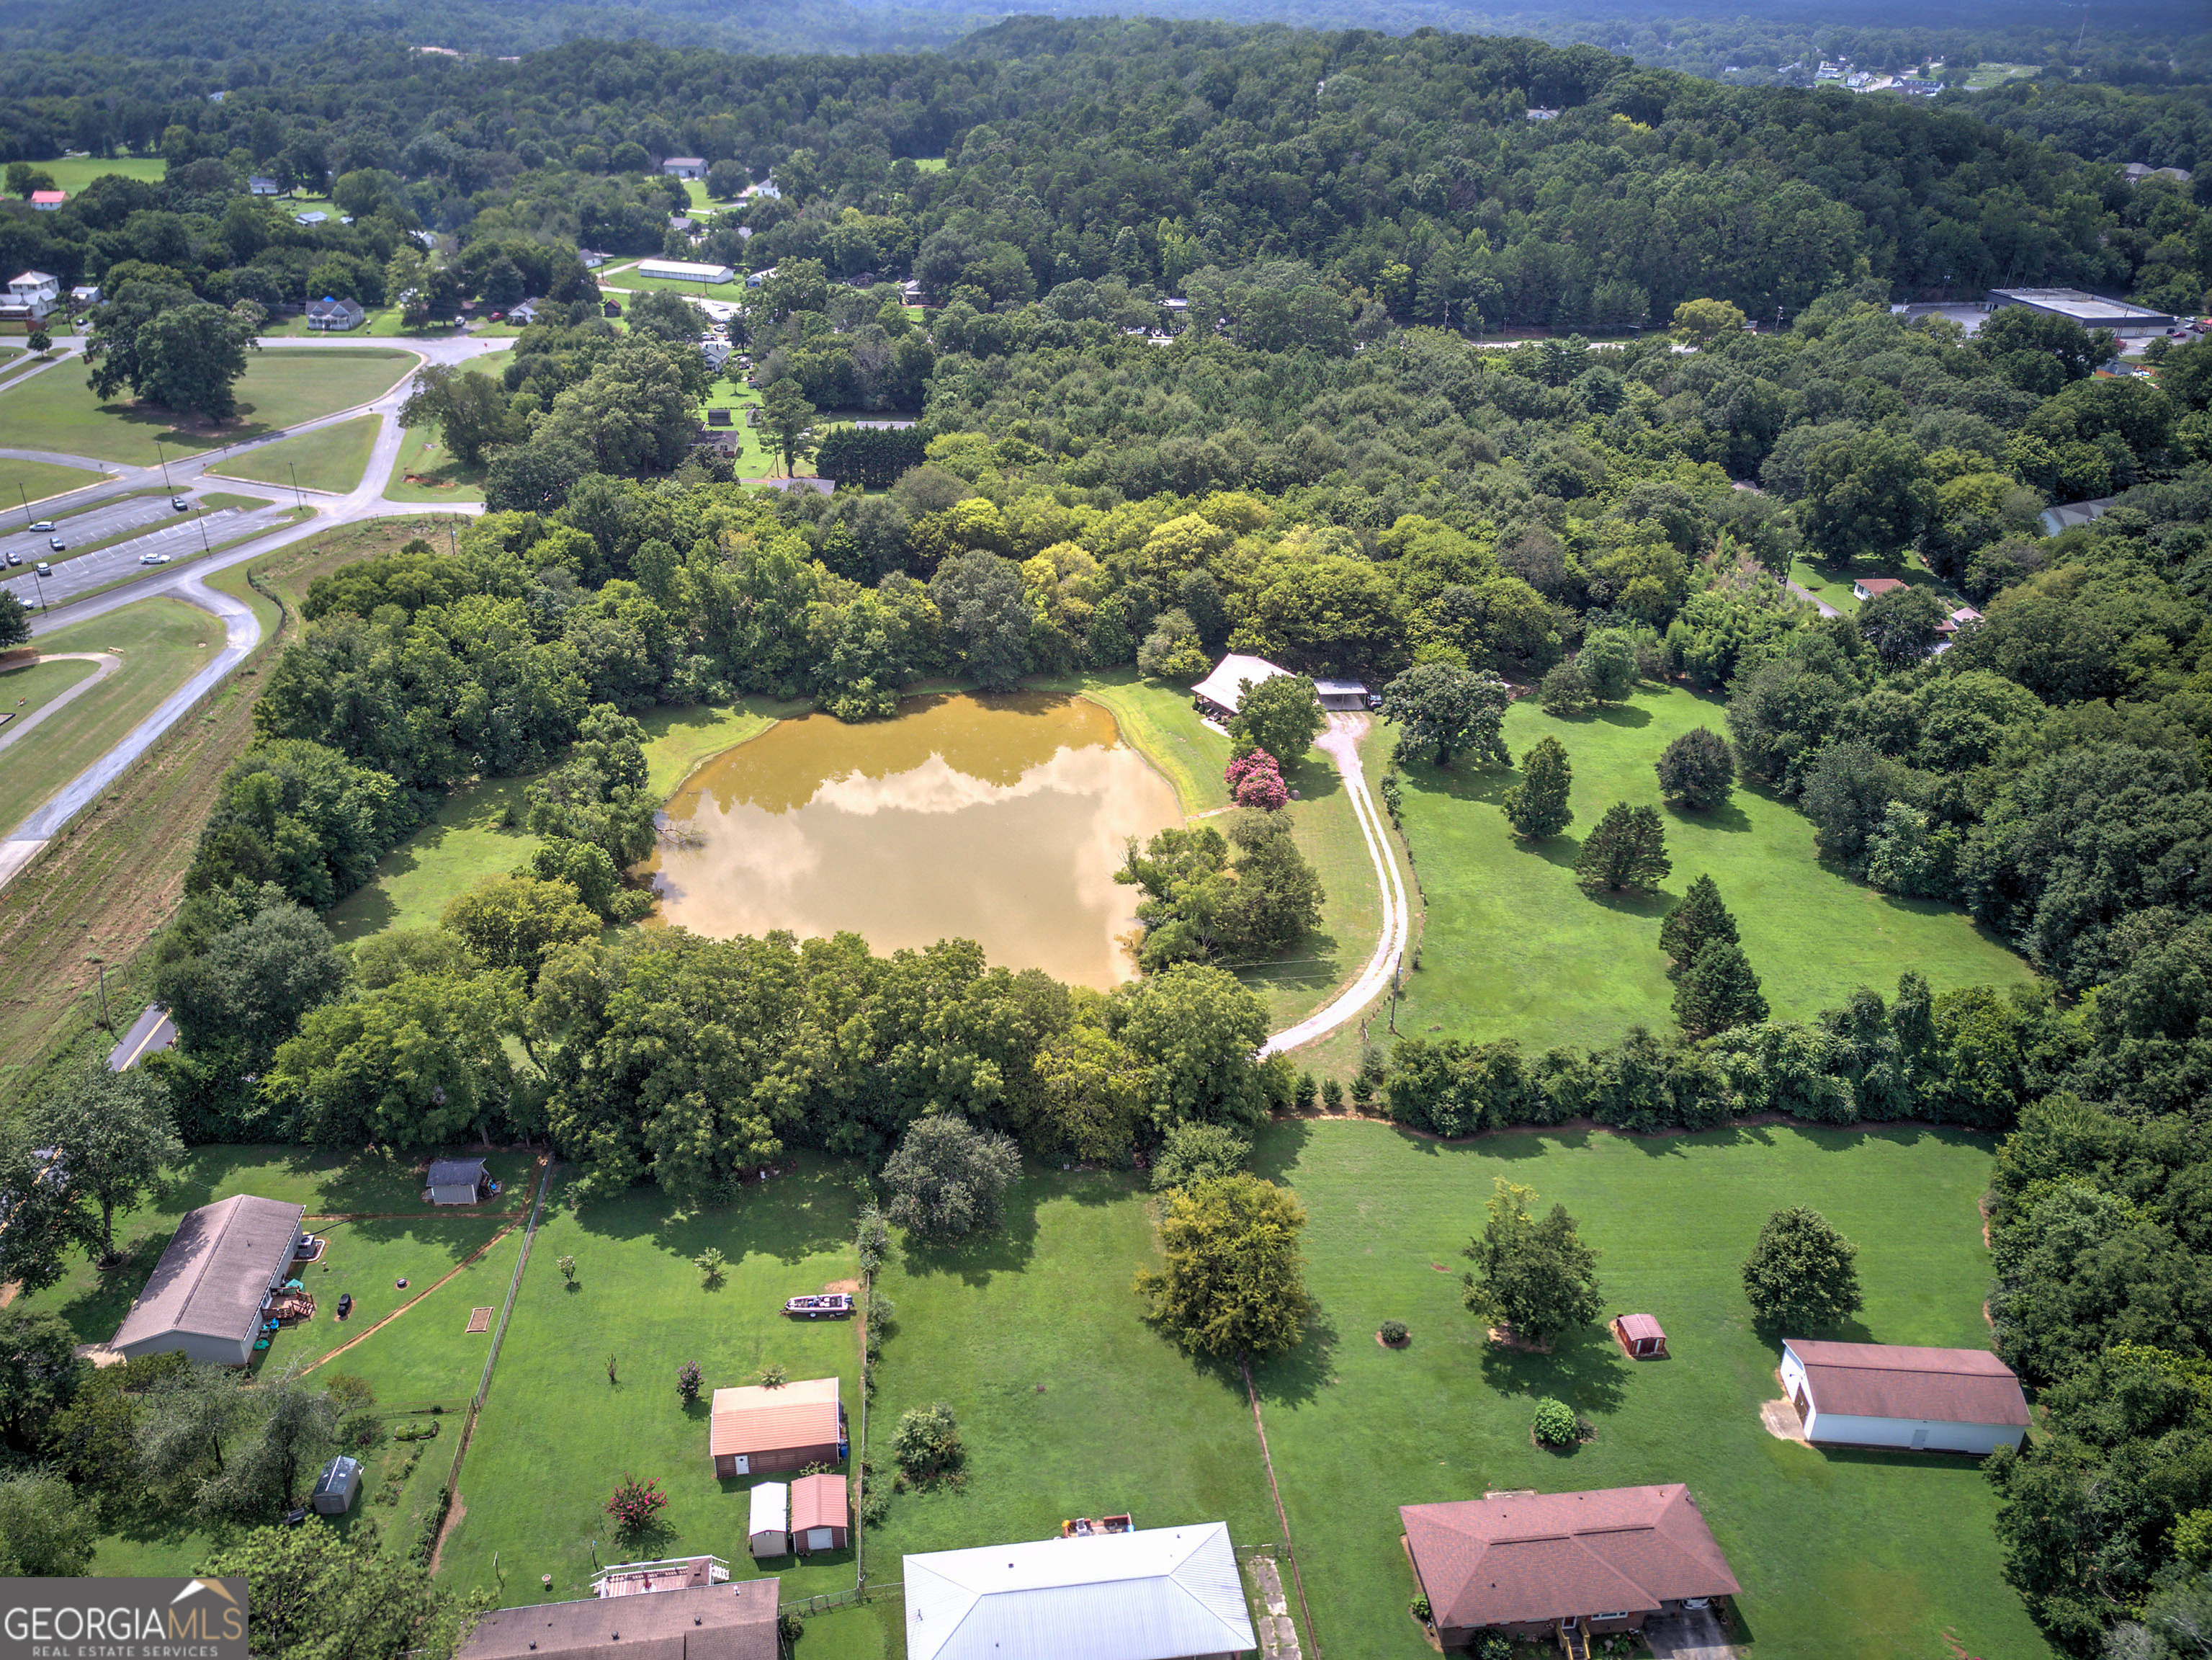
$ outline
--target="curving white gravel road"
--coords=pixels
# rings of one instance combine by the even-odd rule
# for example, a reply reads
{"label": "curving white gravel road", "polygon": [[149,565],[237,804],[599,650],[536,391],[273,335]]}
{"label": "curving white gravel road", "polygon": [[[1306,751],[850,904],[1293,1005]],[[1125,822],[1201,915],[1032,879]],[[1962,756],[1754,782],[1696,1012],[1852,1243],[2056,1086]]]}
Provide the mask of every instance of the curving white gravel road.
{"label": "curving white gravel road", "polygon": [[1364,780],[1358,745],[1369,728],[1364,715],[1331,714],[1328,727],[1316,741],[1332,757],[1350,797],[1376,872],[1384,915],[1375,952],[1358,979],[1325,1008],[1270,1037],[1259,1051],[1262,1058],[1298,1048],[1351,1021],[1388,989],[1403,959],[1410,938],[1411,916],[1403,882],[1389,848],[1388,828]]}

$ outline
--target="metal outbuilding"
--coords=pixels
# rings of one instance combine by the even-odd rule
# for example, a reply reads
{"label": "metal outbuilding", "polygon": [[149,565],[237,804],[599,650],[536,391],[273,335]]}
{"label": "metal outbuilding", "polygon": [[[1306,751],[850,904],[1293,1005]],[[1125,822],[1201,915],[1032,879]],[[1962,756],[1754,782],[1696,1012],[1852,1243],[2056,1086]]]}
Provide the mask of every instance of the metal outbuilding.
{"label": "metal outbuilding", "polygon": [[356,1459],[341,1455],[332,1458],[324,1468],[313,1493],[312,1506],[319,1514],[341,1516],[350,1509],[362,1487],[361,1466]]}
{"label": "metal outbuilding", "polygon": [[902,1571],[908,1660],[1175,1660],[1243,1654],[1258,1647],[1226,1524],[1216,1522],[1071,1540],[1055,1539],[904,1556]]}
{"label": "metal outbuilding", "polygon": [[748,1536],[750,1553],[757,1559],[781,1556],[789,1553],[789,1487],[781,1482],[761,1482],[750,1490]]}
{"label": "metal outbuilding", "polygon": [[186,1214],[118,1331],[112,1347],[127,1358],[178,1351],[203,1364],[246,1365],[264,1325],[264,1308],[290,1273],[305,1207],[240,1194]]}

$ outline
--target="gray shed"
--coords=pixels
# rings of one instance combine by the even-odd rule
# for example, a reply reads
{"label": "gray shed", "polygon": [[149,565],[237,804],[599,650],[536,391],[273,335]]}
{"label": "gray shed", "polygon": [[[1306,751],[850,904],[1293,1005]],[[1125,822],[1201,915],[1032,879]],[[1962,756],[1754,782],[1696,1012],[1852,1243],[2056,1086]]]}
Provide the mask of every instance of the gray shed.
{"label": "gray shed", "polygon": [[480,1201],[489,1186],[489,1177],[483,1158],[468,1159],[438,1159],[430,1164],[425,1184],[425,1197],[428,1203],[441,1205],[473,1205]]}
{"label": "gray shed", "polygon": [[362,1485],[361,1467],[357,1460],[341,1455],[331,1459],[324,1468],[315,1487],[312,1501],[313,1510],[323,1515],[343,1515],[350,1509]]}

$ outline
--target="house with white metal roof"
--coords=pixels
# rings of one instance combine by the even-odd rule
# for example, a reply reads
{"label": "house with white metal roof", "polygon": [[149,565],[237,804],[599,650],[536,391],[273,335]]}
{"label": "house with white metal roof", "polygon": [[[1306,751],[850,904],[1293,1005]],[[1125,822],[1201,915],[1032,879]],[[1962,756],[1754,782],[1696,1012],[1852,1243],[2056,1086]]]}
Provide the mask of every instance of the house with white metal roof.
{"label": "house with white metal roof", "polygon": [[1039,1541],[904,1556],[902,1571],[908,1660],[1225,1660],[1258,1646],[1225,1523]]}
{"label": "house with white metal roof", "polygon": [[1245,691],[1270,679],[1287,674],[1291,672],[1257,656],[1233,653],[1224,656],[1211,672],[1192,688],[1194,697],[1219,720],[1232,718],[1240,708]]}

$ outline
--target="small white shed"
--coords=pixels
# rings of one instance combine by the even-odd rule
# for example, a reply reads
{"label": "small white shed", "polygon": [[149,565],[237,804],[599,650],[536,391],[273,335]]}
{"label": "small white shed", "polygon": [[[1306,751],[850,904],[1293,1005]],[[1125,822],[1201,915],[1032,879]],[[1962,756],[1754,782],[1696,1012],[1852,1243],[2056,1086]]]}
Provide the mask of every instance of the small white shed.
{"label": "small white shed", "polygon": [[323,1515],[343,1515],[349,1510],[362,1486],[361,1466],[355,1458],[343,1456],[333,1457],[324,1468],[315,1487],[312,1501],[313,1510]]}
{"label": "small white shed", "polygon": [[780,1482],[763,1482],[751,1488],[750,1503],[749,1550],[756,1559],[778,1557],[789,1554],[788,1520],[789,1486]]}
{"label": "small white shed", "polygon": [[1987,1351],[1833,1342],[1786,1339],[1779,1373],[1784,1391],[1799,1412],[1807,1441],[1818,1444],[1954,1452],[1983,1456],[2000,1446],[2020,1447],[2030,1419],[2018,1377],[1997,1357]]}

